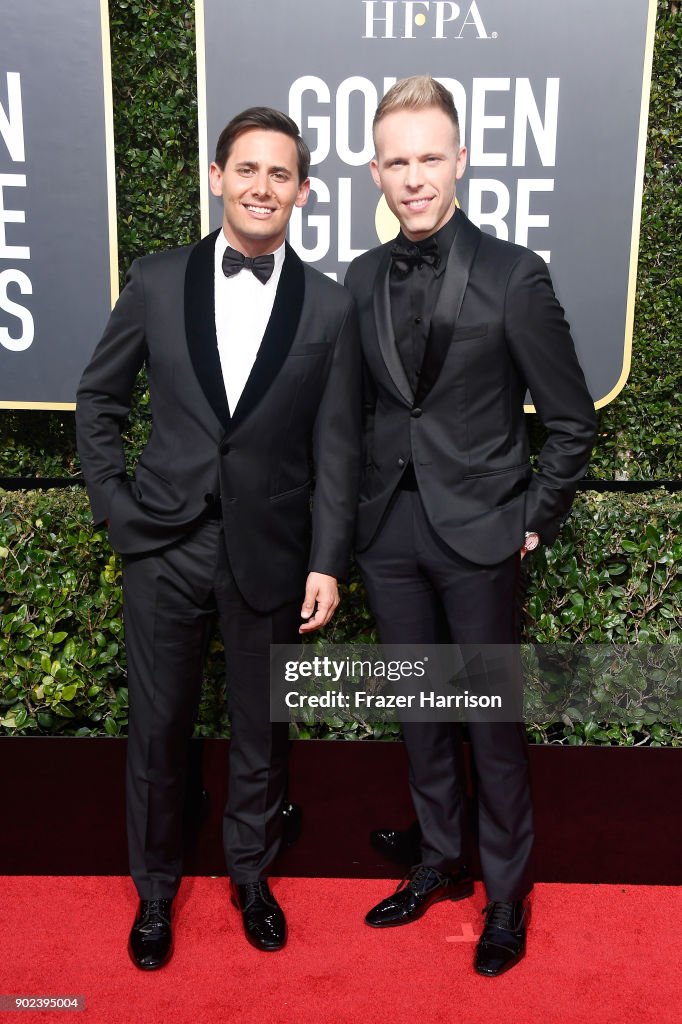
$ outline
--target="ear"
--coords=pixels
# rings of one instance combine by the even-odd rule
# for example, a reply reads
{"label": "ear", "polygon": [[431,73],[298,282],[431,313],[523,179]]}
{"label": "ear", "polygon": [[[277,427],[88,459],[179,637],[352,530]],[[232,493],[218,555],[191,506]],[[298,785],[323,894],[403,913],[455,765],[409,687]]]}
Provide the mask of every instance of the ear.
{"label": "ear", "polygon": [[299,186],[297,196],[294,205],[299,208],[305,206],[308,200],[310,191],[310,179],[305,179]]}
{"label": "ear", "polygon": [[463,145],[459,150],[457,158],[456,169],[456,180],[460,180],[465,171],[467,162],[467,149]]}
{"label": "ear", "polygon": [[210,187],[212,194],[218,197],[222,197],[222,183],[223,171],[215,162],[211,162],[209,170],[209,175]]}
{"label": "ear", "polygon": [[379,171],[378,163],[375,157],[371,161],[369,166],[372,177],[376,186],[380,189],[382,188]]}

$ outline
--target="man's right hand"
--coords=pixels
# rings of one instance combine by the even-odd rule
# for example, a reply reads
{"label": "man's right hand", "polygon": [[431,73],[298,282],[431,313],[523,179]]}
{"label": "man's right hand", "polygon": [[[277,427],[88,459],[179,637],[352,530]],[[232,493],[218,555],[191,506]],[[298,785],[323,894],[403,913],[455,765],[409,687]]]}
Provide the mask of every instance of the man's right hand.
{"label": "man's right hand", "polygon": [[305,596],[300,615],[308,620],[299,627],[299,633],[311,632],[327,624],[331,618],[340,601],[338,590],[337,580],[332,576],[315,572],[310,572],[307,579]]}

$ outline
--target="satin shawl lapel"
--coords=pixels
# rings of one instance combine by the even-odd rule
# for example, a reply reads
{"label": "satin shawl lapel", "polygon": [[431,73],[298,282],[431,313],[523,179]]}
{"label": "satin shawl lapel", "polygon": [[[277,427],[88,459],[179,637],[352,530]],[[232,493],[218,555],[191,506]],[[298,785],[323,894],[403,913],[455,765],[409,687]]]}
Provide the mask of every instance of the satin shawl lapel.
{"label": "satin shawl lapel", "polygon": [[185,276],[184,308],[186,337],[191,361],[201,387],[216,416],[225,429],[229,428],[230,416],[218,350],[215,323],[215,304],[214,271],[215,241],[219,231],[214,231],[196,244],[189,256]]}
{"label": "satin shawl lapel", "polygon": [[398,391],[408,405],[412,406],[414,396],[401,359],[398,350],[393,329],[390,303],[389,274],[391,262],[389,246],[387,247],[380,260],[373,287],[373,302],[375,323],[379,346],[387,369]]}
{"label": "satin shawl lapel", "polygon": [[297,331],[303,306],[305,290],[305,273],[302,261],[287,242],[284,261],[278,284],[272,312],[250,375],[232,417],[230,429],[241,422],[263,397],[271,385],[288,354]]}
{"label": "satin shawl lapel", "polygon": [[436,382],[446,357],[460,312],[469,278],[471,267],[480,242],[481,233],[459,209],[456,215],[459,222],[447,262],[443,280],[433,315],[415,401],[416,406],[420,404]]}

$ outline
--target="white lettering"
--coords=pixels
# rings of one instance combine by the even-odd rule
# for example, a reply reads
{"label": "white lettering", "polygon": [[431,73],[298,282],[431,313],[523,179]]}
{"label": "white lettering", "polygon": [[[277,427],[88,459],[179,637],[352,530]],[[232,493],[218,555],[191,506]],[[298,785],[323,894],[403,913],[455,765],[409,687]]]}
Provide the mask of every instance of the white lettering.
{"label": "white lettering", "polygon": [[[306,214],[306,227],[315,233],[316,241],[312,248],[306,248],[303,239],[303,210],[299,208],[294,208],[290,222],[290,243],[302,260],[306,262],[315,262],[320,260],[328,254],[330,247],[330,219],[328,215],[318,214]],[[330,202],[330,190],[324,181],[315,177],[310,177],[310,184],[311,192],[316,196],[315,209],[318,203],[326,204]]]}
{"label": "white lettering", "polygon": [[25,152],[20,75],[15,72],[8,72],[6,76],[7,82],[8,112],[7,114],[0,103],[0,135],[3,139],[13,162],[25,162]]}
{"label": "white lettering", "polygon": [[352,178],[345,177],[339,179],[338,202],[339,217],[338,226],[338,258],[340,262],[349,262],[363,253],[364,249],[352,249],[351,244],[351,236],[352,214],[351,198]]}
{"label": "white lettering", "polygon": [[365,34],[362,38],[377,38],[374,34],[374,27],[376,22],[383,22],[385,26],[385,31],[382,38],[394,38],[394,14],[397,0],[388,0],[382,4],[386,15],[382,17],[375,15],[375,7],[381,6],[377,0],[364,0],[365,4],[366,14]]}
{"label": "white lettering", "polygon": [[25,212],[18,210],[5,210],[3,188],[8,187],[26,187],[26,176],[19,174],[0,174],[0,259],[30,259],[30,248],[26,246],[6,245],[5,224],[10,223],[25,223]]}
{"label": "white lettering", "polygon": [[[508,227],[504,219],[508,215],[510,207],[510,198],[509,191],[503,183],[495,179],[472,179],[469,184],[468,203],[467,213],[471,220],[479,227],[489,225],[494,229],[497,237],[508,241]],[[482,199],[484,193],[493,194],[497,201],[495,208],[484,213]]]}
{"label": "white lettering", "polygon": [[459,33],[456,38],[462,38],[465,27],[475,27],[478,38],[488,38],[476,1],[472,3],[463,22]]}
{"label": "white lettering", "polygon": [[[456,19],[460,16],[460,9],[458,4],[447,2],[438,2],[435,4],[436,10],[436,21],[434,39],[441,39],[445,38],[444,31],[444,26],[446,22],[450,22]],[[450,8],[450,13],[448,17],[445,16],[445,8]]]}
{"label": "white lettering", "polygon": [[[414,7],[423,7],[428,11],[430,5],[429,0],[404,0],[403,6],[404,8],[404,34],[401,38],[415,38],[413,28],[415,22],[414,11]],[[422,13],[421,18],[422,24],[425,20],[425,17]]]}
{"label": "white lettering", "polygon": [[[374,113],[378,104],[377,90],[371,81],[359,76],[353,76],[340,83],[336,100],[336,148],[340,159],[349,166],[360,166],[370,161],[374,153],[372,134],[372,124]],[[357,152],[350,149],[350,97],[353,92],[358,92],[362,95],[364,106],[362,148]]]}
{"label": "white lettering", "polygon": [[329,103],[331,98],[329,88],[323,80],[315,76],[303,76],[292,83],[289,93],[289,113],[293,120],[302,128],[317,131],[316,146],[311,152],[311,164],[319,164],[329,156],[331,140],[330,131],[330,118],[322,116],[310,116],[303,122],[302,101],[303,94],[308,91],[312,92],[321,103]]}
{"label": "white lettering", "polygon": [[527,128],[529,125],[543,166],[555,166],[558,118],[559,78],[548,78],[546,81],[544,122],[540,115],[529,78],[518,78],[516,82],[516,92],[514,118],[512,166],[526,166],[526,144]]}
{"label": "white lettering", "polygon": [[[549,216],[545,214],[530,214],[530,192],[552,192],[554,188],[554,179],[519,179],[517,192],[515,238],[517,244],[528,246],[528,232],[530,227],[537,228],[549,226]],[[550,262],[550,251],[535,251],[548,263]]]}
{"label": "white lettering", "polygon": [[508,91],[510,87],[510,78],[477,78],[473,80],[471,122],[471,137],[470,160],[471,166],[507,166],[507,154],[500,152],[484,152],[484,134],[486,130],[504,129],[506,120],[505,115],[485,115],[486,94],[491,91]]}
{"label": "white lettering", "polygon": [[0,345],[11,351],[19,352],[28,349],[34,340],[34,322],[30,311],[11,300],[7,293],[7,286],[11,283],[18,284],[21,294],[32,294],[32,288],[31,281],[23,272],[15,270],[7,270],[0,273],[0,309],[18,318],[22,325],[22,334],[17,338],[13,338],[6,327],[0,327]]}

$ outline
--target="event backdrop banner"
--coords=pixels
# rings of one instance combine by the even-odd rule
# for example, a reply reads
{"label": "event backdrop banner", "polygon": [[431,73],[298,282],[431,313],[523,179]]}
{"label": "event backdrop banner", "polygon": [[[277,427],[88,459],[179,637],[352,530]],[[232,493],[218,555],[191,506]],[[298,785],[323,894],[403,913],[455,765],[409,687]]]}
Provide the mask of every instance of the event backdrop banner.
{"label": "event backdrop banner", "polygon": [[107,0],[23,0],[4,6],[0,31],[0,407],[73,409],[79,377],[103,329],[117,291],[117,256],[113,159],[113,135]]}
{"label": "event backdrop banner", "polygon": [[645,140],[656,0],[486,0],[288,0],[270,5],[262,18],[242,0],[196,0],[202,184],[202,225],[205,232],[220,223],[220,203],[207,193],[208,166],[219,131],[236,112],[251,105],[271,105],[287,112],[297,121],[312,150],[311,197],[304,211],[294,211],[289,239],[301,257],[341,281],[349,262],[358,254],[396,235],[397,225],[370,178],[368,164],[373,155],[371,123],[378,102],[395,79],[428,72],[451,89],[460,117],[463,143],[469,150],[468,169],[457,190],[462,209],[484,230],[534,249],[546,259],[572,329],[593,396],[601,407],[622,389],[629,372]]}

